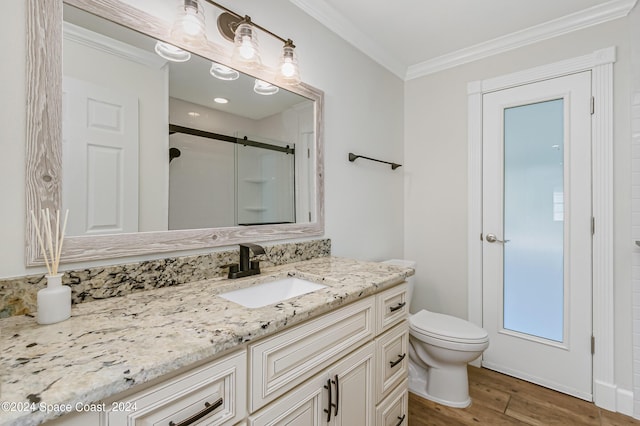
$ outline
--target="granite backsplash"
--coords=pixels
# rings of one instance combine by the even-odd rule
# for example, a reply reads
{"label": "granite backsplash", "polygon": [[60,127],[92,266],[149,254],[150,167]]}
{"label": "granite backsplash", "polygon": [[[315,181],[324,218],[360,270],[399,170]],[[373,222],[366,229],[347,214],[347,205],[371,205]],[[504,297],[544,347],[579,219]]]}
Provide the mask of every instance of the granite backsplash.
{"label": "granite backsplash", "polygon": [[[134,292],[179,285],[211,278],[223,276],[228,272],[226,265],[238,262],[239,249],[211,253],[202,255],[166,258],[127,264],[64,271],[63,283],[71,287],[73,304],[102,299],[126,295]],[[0,318],[35,313],[37,309],[37,291],[46,286],[45,274],[40,274],[0,280]],[[263,245],[266,254],[257,257],[263,266],[274,266],[316,258],[330,256],[331,252],[331,242],[328,238],[301,242],[270,245]]]}

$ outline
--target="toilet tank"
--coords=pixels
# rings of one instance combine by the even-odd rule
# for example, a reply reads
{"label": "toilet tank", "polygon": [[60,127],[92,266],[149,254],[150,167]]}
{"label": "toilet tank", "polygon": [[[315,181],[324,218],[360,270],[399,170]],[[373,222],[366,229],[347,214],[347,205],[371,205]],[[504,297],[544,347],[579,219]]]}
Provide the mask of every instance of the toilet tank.
{"label": "toilet tank", "polygon": [[[382,263],[389,264],[405,268],[411,268],[415,270],[416,266],[416,262],[411,260],[397,259],[390,259],[382,262]],[[415,285],[415,275],[409,277],[407,277],[406,280],[408,284],[408,293],[407,293],[409,305],[410,306]]]}

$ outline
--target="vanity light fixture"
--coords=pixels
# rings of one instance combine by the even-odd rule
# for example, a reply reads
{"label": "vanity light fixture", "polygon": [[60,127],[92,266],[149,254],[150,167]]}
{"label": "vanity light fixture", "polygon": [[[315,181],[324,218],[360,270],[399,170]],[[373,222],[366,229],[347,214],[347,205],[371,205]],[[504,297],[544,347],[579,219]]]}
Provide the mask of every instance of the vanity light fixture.
{"label": "vanity light fixture", "polygon": [[[257,34],[257,28],[284,43],[282,55],[279,62],[279,68],[274,80],[287,84],[300,84],[300,76],[295,46],[291,39],[285,39],[259,25],[255,24],[249,16],[242,16],[212,0],[203,0],[224,11],[218,16],[217,23],[218,29],[223,37],[234,43],[232,59],[235,63],[241,63],[249,68],[258,67],[262,64]],[[207,42],[205,24],[204,11],[201,0],[179,0],[178,13],[171,30],[172,38],[191,44],[201,44]],[[190,60],[190,53],[169,44],[159,41],[156,45],[156,52],[162,57],[171,61],[182,62]],[[230,68],[214,62],[210,70],[211,75],[222,80],[236,80],[240,73]],[[256,81],[255,92],[262,94],[272,94],[277,92],[271,85],[263,81]]]}
{"label": "vanity light fixture", "polygon": [[167,43],[159,41],[156,42],[155,48],[155,52],[161,57],[170,61],[177,62],[183,62],[188,61],[191,57],[191,53]]}
{"label": "vanity light fixture", "polygon": [[292,41],[289,39],[284,43],[283,54],[280,60],[280,71],[276,79],[279,81],[288,83],[297,84],[301,82],[300,77],[297,56],[295,53],[295,46]]}
{"label": "vanity light fixture", "polygon": [[253,22],[249,16],[242,16],[219,4],[212,0],[204,0],[207,2],[225,11],[218,16],[217,23],[218,29],[223,37],[234,43],[233,60],[251,66],[256,66],[261,63],[259,45],[258,45],[256,29],[259,29],[284,43],[283,51],[276,80],[283,83],[296,84],[300,83],[300,77],[298,63],[295,51],[295,46],[291,39],[285,39],[257,24]]}
{"label": "vanity light fixture", "polygon": [[180,0],[177,15],[172,27],[171,32],[172,37],[191,44],[204,44],[206,41],[204,11],[201,0]]}
{"label": "vanity light fixture", "polygon": [[278,93],[279,89],[278,87],[262,80],[256,78],[254,86],[254,92],[261,95],[272,95]]}
{"label": "vanity light fixture", "polygon": [[242,63],[248,66],[253,67],[261,65],[261,60],[258,41],[257,34],[251,23],[251,19],[247,16],[236,28],[234,38],[234,48],[232,58],[234,62]]}
{"label": "vanity light fixture", "polygon": [[212,61],[212,65],[210,70],[210,74],[215,77],[221,80],[231,81],[239,78],[239,72],[233,69],[218,63]]}

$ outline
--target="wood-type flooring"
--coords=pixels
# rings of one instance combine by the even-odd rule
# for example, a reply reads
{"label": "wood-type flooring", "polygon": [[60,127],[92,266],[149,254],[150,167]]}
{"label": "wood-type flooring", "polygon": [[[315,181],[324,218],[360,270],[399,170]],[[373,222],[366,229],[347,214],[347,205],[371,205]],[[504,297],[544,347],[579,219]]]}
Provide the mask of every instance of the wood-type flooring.
{"label": "wood-type flooring", "polygon": [[414,394],[409,393],[409,426],[498,425],[561,425],[565,426],[582,425],[620,426],[627,425],[640,425],[640,421],[624,415],[607,411],[597,407],[592,403],[576,398],[515,378],[486,369],[468,366],[470,395],[473,401],[471,406],[464,409],[451,408],[424,399]]}

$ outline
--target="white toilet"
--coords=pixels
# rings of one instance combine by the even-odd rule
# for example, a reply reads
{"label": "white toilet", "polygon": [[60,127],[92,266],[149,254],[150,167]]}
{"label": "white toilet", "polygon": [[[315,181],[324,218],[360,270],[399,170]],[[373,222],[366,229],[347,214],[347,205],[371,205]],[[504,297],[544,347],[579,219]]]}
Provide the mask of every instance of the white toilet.
{"label": "white toilet", "polygon": [[[410,341],[409,356],[409,390],[423,397],[447,406],[463,408],[471,404],[468,388],[467,363],[479,357],[489,344],[489,336],[485,330],[465,320],[447,315],[422,310],[409,316]],[[415,268],[416,263],[412,261],[393,259],[384,262],[392,265]],[[408,277],[408,302],[410,302],[415,284],[414,277]]]}

